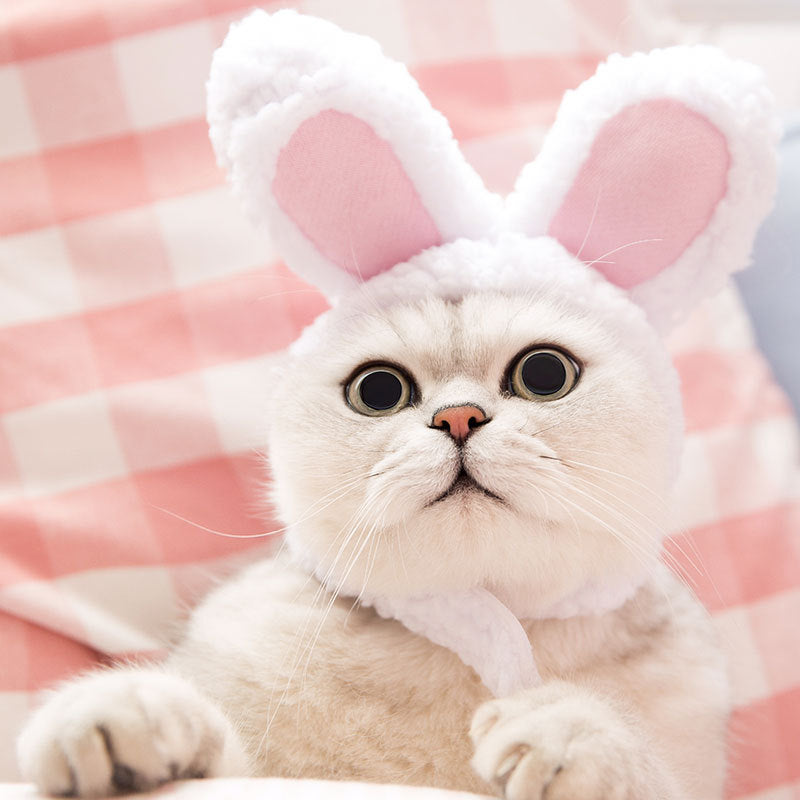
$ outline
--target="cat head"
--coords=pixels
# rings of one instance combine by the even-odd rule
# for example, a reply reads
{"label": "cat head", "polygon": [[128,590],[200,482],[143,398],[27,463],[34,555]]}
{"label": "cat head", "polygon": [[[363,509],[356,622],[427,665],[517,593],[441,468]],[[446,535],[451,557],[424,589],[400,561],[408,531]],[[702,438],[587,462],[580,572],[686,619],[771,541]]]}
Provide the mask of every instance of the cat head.
{"label": "cat head", "polygon": [[514,191],[505,201],[488,191],[461,155],[444,118],[434,111],[404,67],[383,57],[376,43],[320,20],[285,10],[272,15],[257,11],[233,29],[214,59],[209,87],[211,140],[247,213],[268,230],[290,268],[322,290],[334,305],[295,342],[275,391],[270,449],[277,507],[289,526],[292,546],[324,580],[352,594],[440,591],[475,586],[539,585],[542,602],[555,602],[588,585],[626,584],[657,558],[663,527],[660,514],[677,459],[681,423],[676,380],[659,337],[747,260],[757,226],[769,208],[775,184],[775,125],[757,69],[727,60],[714,49],[681,47],[607,61],[589,81],[567,96],[540,155],[522,171]]}

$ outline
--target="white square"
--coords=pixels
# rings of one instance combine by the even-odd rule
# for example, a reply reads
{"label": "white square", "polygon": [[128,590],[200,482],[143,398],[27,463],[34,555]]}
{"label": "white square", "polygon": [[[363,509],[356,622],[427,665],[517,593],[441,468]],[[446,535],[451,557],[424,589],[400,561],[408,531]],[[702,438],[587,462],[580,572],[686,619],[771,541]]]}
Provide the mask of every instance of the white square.
{"label": "white square", "polygon": [[344,30],[372,37],[378,41],[388,57],[408,64],[414,62],[414,52],[409,40],[405,14],[403,3],[398,0],[354,0],[344,3],[340,0],[303,0],[303,12],[329,20]]}
{"label": "white square", "polygon": [[126,104],[134,126],[143,129],[161,126],[192,118],[203,117],[205,113],[205,87],[213,52],[217,45],[209,23],[203,20],[117,40],[113,44]]}
{"label": "white square", "polygon": [[265,446],[268,411],[268,402],[273,367],[279,356],[272,355],[230,363],[203,370],[203,378],[220,439],[226,452],[236,454],[263,450]]}
{"label": "white square", "polygon": [[729,460],[724,469],[719,465],[720,475],[727,485],[726,490],[721,492],[718,500],[720,516],[730,517],[759,512],[797,497],[798,489],[798,443],[796,422],[792,416],[768,418],[746,426],[740,425],[725,426],[706,433],[706,437],[710,448],[717,447]]}
{"label": "white square", "polygon": [[492,0],[488,5],[494,25],[495,35],[499,55],[505,56],[561,54],[581,52],[581,44],[578,38],[579,27],[576,22],[573,4],[558,0],[550,0],[544,8],[541,3],[521,3],[517,0]]}
{"label": "white square", "polygon": [[90,217],[65,223],[62,227],[69,245],[74,267],[74,273],[86,305],[92,308],[128,303],[168,291],[173,287],[160,240],[155,214],[149,205]]}
{"label": "white square", "polygon": [[183,374],[167,378],[129,383],[107,389],[108,403],[111,408],[118,441],[131,468],[137,472],[162,468],[217,456],[221,448],[208,417],[209,412],[201,381],[196,375]]}
{"label": "white square", "polygon": [[37,135],[31,116],[26,93],[19,71],[14,65],[0,67],[0,96],[3,102],[2,113],[2,122],[0,126],[0,159],[8,159],[36,152],[40,149]]}
{"label": "white square", "polygon": [[181,288],[262,266],[274,257],[274,249],[267,237],[248,222],[231,196],[227,186],[161,201],[154,206],[176,284]]}
{"label": "white square", "polygon": [[703,434],[686,435],[678,479],[674,490],[672,507],[676,510],[673,530],[685,530],[716,522],[720,516],[717,500],[717,492],[715,474],[707,450],[706,440]]}
{"label": "white square", "polygon": [[82,301],[72,270],[71,263],[60,232],[57,228],[46,228],[31,232],[0,238],[0,325],[11,325],[42,320],[74,312],[82,309]]}
{"label": "white square", "polygon": [[168,571],[165,567],[129,567],[86,571],[60,578],[55,581],[70,609],[85,631],[85,642],[104,653],[117,654],[136,652],[157,651],[165,647],[173,635],[181,613],[180,605]]}
{"label": "white square", "polygon": [[735,706],[740,707],[764,699],[772,693],[766,677],[758,646],[753,637],[746,608],[738,607],[714,614],[714,621],[720,636],[720,643],[726,658]]}
{"label": "white square", "polygon": [[105,398],[100,392],[70,397],[6,414],[2,421],[26,494],[33,496],[55,493],[122,477],[127,474],[128,470],[111,422]]}
{"label": "white square", "polygon": [[758,466],[761,476],[765,478],[773,492],[771,497],[762,499],[762,503],[777,504],[800,497],[800,475],[798,471],[800,456],[797,422],[794,417],[788,415],[763,420],[753,427]]}
{"label": "white square", "polygon": [[[33,707],[34,693],[19,691],[0,691],[0,719],[2,723],[0,727],[0,781],[12,782],[21,781],[22,777],[18,770],[16,755],[16,739]],[[31,793],[28,800],[32,800],[36,796]]]}
{"label": "white square", "polygon": [[769,682],[771,693],[775,694],[796,689],[800,684],[800,676],[798,672],[797,657],[800,652],[800,629],[797,625],[796,617],[800,606],[800,588],[794,587],[784,591],[779,591],[753,604],[750,608],[749,617],[765,661],[765,669]]}

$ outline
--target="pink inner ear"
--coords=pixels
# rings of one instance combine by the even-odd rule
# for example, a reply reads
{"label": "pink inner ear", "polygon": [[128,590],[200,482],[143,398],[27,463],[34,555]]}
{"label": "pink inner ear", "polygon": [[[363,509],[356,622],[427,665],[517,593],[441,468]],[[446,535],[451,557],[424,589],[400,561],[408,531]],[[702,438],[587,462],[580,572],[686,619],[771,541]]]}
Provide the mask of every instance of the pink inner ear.
{"label": "pink inner ear", "polygon": [[367,279],[407,259],[426,248],[441,243],[441,237],[411,181],[388,143],[376,135],[371,127],[355,116],[332,110],[326,110],[303,122],[279,155],[272,189],[279,205],[301,231],[325,257],[346,271]]}
{"label": "pink inner ear", "polygon": [[604,124],[561,207],[551,222],[548,233],[585,262],[598,262],[594,265],[610,282],[627,289],[648,280],[673,263],[707,226],[719,202],[726,193],[730,159],[725,136],[703,116],[676,100],[660,99],[643,102],[625,109]]}

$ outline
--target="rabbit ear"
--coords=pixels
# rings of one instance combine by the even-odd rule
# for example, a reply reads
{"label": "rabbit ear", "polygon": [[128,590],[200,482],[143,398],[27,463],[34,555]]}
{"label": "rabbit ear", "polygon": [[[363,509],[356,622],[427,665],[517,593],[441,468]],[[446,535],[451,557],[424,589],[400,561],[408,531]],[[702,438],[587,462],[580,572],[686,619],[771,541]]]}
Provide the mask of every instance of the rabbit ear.
{"label": "rabbit ear", "polygon": [[729,60],[710,47],[677,47],[628,58],[612,57],[597,74],[565,98],[555,124],[538,158],[524,169],[507,206],[512,228],[534,236],[549,235],[616,285],[628,290],[658,328],[666,330],[706,295],[718,289],[728,274],[746,265],[758,225],[770,208],[775,186],[775,145],[777,130],[770,97],[756,68]]}
{"label": "rabbit ear", "polygon": [[434,111],[405,67],[384,57],[376,43],[366,37],[345,33],[329,22],[285,10],[269,15],[258,10],[234,27],[215,55],[208,87],[208,117],[217,158],[229,171],[235,191],[251,217],[268,225],[278,250],[292,270],[333,297],[429,247],[464,236],[481,238],[496,227],[502,204],[484,185],[462,156],[443,116]]}

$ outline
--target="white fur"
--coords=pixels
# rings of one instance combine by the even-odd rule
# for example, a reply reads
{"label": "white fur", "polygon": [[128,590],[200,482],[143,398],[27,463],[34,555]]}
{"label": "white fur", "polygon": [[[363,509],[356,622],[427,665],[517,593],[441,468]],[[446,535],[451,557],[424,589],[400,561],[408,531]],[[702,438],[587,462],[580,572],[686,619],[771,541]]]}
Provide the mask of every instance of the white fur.
{"label": "white fur", "polygon": [[[199,686],[206,696],[184,705],[184,679],[175,678],[169,693],[161,697],[152,721],[128,728],[130,719],[138,719],[138,701],[129,689],[132,676],[155,695],[164,688],[159,673],[119,671],[105,673],[106,686],[99,692],[95,676],[70,685],[35,717],[18,745],[26,778],[55,793],[75,786],[67,776],[91,771],[90,754],[78,751],[75,719],[85,731],[109,722],[133,734],[127,737],[139,787],[170,774],[166,765],[188,750],[145,750],[160,724],[175,728],[175,720],[196,731],[211,707],[223,708],[230,721],[208,756],[219,759],[242,748],[249,757],[236,774],[349,779],[436,786],[451,789],[537,798],[542,784],[528,776],[546,776],[561,765],[565,793],[578,782],[579,796],[716,800],[722,797],[727,686],[709,622],[685,590],[671,578],[644,589],[624,609],[601,616],[525,623],[528,634],[537,647],[544,687],[490,702],[487,691],[457,656],[343,598],[333,601],[303,574],[284,563],[265,561],[220,587],[195,612],[183,641],[175,650],[166,668]],[[97,782],[91,792],[76,786],[83,796],[105,792],[110,784]],[[525,755],[516,765],[517,779],[509,779],[509,757]],[[108,776],[111,766],[102,761],[101,775]],[[71,703],[69,716],[64,711],[67,692]]]}
{"label": "white fur", "polygon": [[[162,673],[118,671],[88,677],[67,687],[37,713],[19,743],[24,774],[45,789],[72,788],[87,796],[114,787],[114,765],[135,789],[148,786],[193,769],[200,740],[216,743],[200,750],[205,774],[231,772],[231,758],[247,755],[239,774],[342,778],[423,784],[484,792],[503,785],[509,797],[536,796],[537,778],[558,765],[565,792],[596,777],[596,794],[613,775],[621,797],[719,800],[722,785],[727,685],[708,619],[678,583],[664,575],[658,562],[670,476],[669,408],[638,343],[619,339],[616,329],[582,306],[544,292],[527,295],[476,293],[454,303],[437,297],[350,316],[339,312],[327,338],[313,337],[287,358],[276,380],[269,428],[275,499],[294,554],[310,555],[324,584],[287,561],[264,561],[218,589],[197,609]],[[456,592],[482,585],[516,614],[535,654],[543,687],[506,696],[494,733],[474,732],[475,752],[467,734],[472,715],[490,696],[487,688],[458,655],[352,599]],[[584,366],[577,388],[559,401],[538,403],[507,395],[502,382],[508,364],[520,350],[542,342],[568,349]],[[415,405],[389,417],[363,417],[345,403],[343,382],[359,364],[374,358],[388,359],[410,372],[419,388]],[[504,505],[471,492],[426,507],[452,480],[459,456],[447,433],[427,427],[436,408],[453,403],[478,403],[492,419],[469,438],[463,457],[480,481],[507,500]],[[536,620],[586,585],[633,586],[646,582],[621,608],[605,613]],[[100,727],[114,732],[110,747],[97,734]],[[535,749],[539,735],[547,735],[548,748]],[[184,739],[162,733],[187,730]],[[510,767],[511,754],[525,754]]]}
{"label": "white fur", "polygon": [[18,743],[21,770],[44,791],[55,795],[76,794],[83,797],[102,797],[120,788],[143,792],[175,778],[213,777],[246,774],[247,759],[226,716],[187,681],[159,670],[130,670],[101,672],[66,685],[32,717]]}

